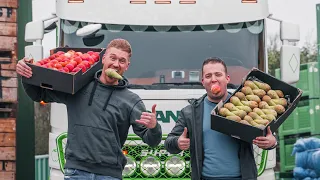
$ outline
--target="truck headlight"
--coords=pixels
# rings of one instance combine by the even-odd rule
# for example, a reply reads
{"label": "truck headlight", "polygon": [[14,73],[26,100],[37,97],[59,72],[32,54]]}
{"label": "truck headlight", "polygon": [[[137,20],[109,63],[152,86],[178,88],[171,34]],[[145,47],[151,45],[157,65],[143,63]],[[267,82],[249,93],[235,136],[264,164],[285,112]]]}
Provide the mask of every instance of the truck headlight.
{"label": "truck headlight", "polygon": [[174,156],[169,157],[165,163],[165,171],[171,176],[179,176],[183,174],[185,170],[186,164],[186,163],[182,157],[176,155],[172,155]]}
{"label": "truck headlight", "polygon": [[128,155],[126,155],[127,163],[123,170],[122,174],[124,177],[128,177],[133,175],[136,170],[136,163],[133,157],[132,157]]}
{"label": "truck headlight", "polygon": [[156,157],[152,156],[147,156],[141,161],[140,165],[140,169],[143,175],[144,174],[146,176],[155,176],[159,174],[161,169],[161,162]]}

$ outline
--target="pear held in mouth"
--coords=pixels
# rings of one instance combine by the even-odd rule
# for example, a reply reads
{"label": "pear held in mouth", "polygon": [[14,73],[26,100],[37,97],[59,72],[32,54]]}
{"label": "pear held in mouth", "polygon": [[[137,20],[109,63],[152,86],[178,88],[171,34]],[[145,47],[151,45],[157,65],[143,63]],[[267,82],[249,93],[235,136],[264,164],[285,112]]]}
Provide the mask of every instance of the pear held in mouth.
{"label": "pear held in mouth", "polygon": [[123,79],[122,76],[117,73],[116,70],[109,68],[105,70],[105,73],[108,77],[117,79],[122,80]]}
{"label": "pear held in mouth", "polygon": [[214,94],[219,94],[217,93],[221,92],[221,90],[220,86],[216,85],[212,85],[211,88],[211,92]]}

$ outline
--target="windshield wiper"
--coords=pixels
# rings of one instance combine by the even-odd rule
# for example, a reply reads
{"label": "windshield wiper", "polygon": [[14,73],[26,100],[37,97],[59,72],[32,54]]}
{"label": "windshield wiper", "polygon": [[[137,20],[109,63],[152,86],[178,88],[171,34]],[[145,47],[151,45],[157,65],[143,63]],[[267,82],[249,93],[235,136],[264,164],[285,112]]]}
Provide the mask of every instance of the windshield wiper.
{"label": "windshield wiper", "polygon": [[[174,88],[177,89],[202,89],[204,88],[201,82],[183,82],[179,83],[177,82],[173,82],[171,83],[154,83],[151,85],[145,85],[131,84],[127,87],[133,89],[138,89],[155,90],[166,90]],[[227,88],[230,89],[236,89],[239,87],[231,83],[228,83]]]}
{"label": "windshield wiper", "polygon": [[200,82],[180,82],[182,83],[177,82],[174,82],[170,83],[154,83],[151,85],[174,85],[178,86],[185,85],[202,85],[202,83]]}
{"label": "windshield wiper", "polygon": [[154,83],[151,85],[145,85],[131,84],[127,87],[133,89],[138,89],[155,90],[166,90],[174,88],[179,89],[203,89],[201,82],[185,82],[179,83],[175,82],[173,83]]}

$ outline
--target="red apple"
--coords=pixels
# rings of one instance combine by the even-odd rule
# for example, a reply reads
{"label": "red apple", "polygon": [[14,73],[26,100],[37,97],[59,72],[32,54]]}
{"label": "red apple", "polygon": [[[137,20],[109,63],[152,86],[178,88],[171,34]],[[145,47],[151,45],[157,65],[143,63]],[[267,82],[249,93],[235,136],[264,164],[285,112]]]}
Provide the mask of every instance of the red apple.
{"label": "red apple", "polygon": [[55,68],[60,69],[63,67],[60,63],[56,63],[55,66]]}
{"label": "red apple", "polygon": [[86,72],[86,68],[87,69],[85,65],[81,64],[77,65],[77,67],[81,68],[83,73]]}
{"label": "red apple", "polygon": [[56,60],[51,60],[50,63],[54,64],[58,63],[58,60],[54,59]]}
{"label": "red apple", "polygon": [[62,69],[66,72],[70,72],[69,68],[65,67]]}
{"label": "red apple", "polygon": [[75,61],[79,64],[83,61],[82,60],[80,57],[75,57],[74,60]]}
{"label": "red apple", "polygon": [[74,65],[70,63],[66,65],[67,66],[64,66],[68,68],[70,72],[73,71],[74,67]]}
{"label": "red apple", "polygon": [[[80,64],[86,65],[85,66],[87,69],[91,67],[91,66],[88,61],[84,61]],[[78,64],[78,66],[79,66],[79,65]]]}
{"label": "red apple", "polygon": [[77,67],[75,68],[70,72],[77,72],[81,70],[81,68]]}
{"label": "red apple", "polygon": [[95,53],[94,52],[94,51],[88,51],[87,54],[89,54],[90,56]]}

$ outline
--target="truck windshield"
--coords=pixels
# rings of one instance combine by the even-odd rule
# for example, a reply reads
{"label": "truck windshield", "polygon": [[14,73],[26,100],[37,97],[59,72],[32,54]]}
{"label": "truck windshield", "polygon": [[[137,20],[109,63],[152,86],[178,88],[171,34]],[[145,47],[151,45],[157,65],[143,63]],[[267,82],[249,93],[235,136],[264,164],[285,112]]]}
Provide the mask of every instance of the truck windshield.
{"label": "truck windshield", "polygon": [[115,38],[125,38],[131,43],[133,51],[130,67],[124,75],[128,78],[131,84],[144,85],[151,85],[155,83],[178,83],[201,82],[201,69],[203,61],[210,57],[218,57],[224,60],[227,66],[229,74],[231,78],[231,83],[237,86],[241,83],[242,78],[254,67],[258,67],[258,65],[264,61],[264,41],[263,34],[264,25],[263,20],[230,24],[212,25],[180,26],[140,26],[118,25],[103,25],[101,29],[96,34],[85,37],[77,37],[76,30],[87,24],[83,22],[77,22],[62,20],[61,25],[62,33],[61,46],[78,47],[94,47],[105,48],[108,43]]}

